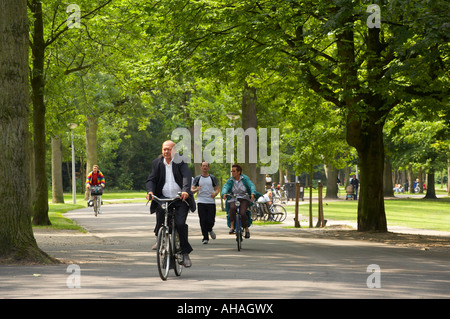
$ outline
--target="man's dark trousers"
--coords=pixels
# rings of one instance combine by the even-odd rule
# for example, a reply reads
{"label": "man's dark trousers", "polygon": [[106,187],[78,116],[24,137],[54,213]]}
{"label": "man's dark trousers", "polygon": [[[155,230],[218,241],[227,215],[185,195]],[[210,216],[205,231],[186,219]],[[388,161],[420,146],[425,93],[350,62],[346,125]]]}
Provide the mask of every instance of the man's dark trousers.
{"label": "man's dark trousers", "polygon": [[209,238],[208,233],[212,231],[213,228],[215,223],[216,209],[216,204],[211,204],[199,203],[198,202],[197,207],[200,223],[203,239],[208,240]]}

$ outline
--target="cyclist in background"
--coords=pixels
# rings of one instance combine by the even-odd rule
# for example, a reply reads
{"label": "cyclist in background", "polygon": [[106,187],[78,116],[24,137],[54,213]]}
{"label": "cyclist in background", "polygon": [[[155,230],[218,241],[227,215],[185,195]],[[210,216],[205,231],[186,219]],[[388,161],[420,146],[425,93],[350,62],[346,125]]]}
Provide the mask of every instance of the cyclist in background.
{"label": "cyclist in background", "polygon": [[242,174],[242,167],[237,164],[233,164],[231,172],[232,176],[226,182],[222,189],[222,195],[224,200],[226,200],[229,207],[228,215],[230,223],[230,234],[234,234],[235,231],[234,226],[235,218],[237,210],[234,199],[227,199],[227,194],[235,194],[240,203],[240,211],[242,226],[245,230],[245,238],[250,238],[250,233],[248,227],[249,226],[248,221],[247,210],[250,205],[250,201],[245,197],[246,193],[251,195],[251,201],[253,202],[255,198],[256,192],[255,185],[251,181],[248,176]]}
{"label": "cyclist in background", "polygon": [[[105,179],[103,174],[99,169],[98,165],[93,165],[93,170],[87,175],[86,184],[86,188],[89,190],[91,186],[101,186],[103,189],[105,186]],[[92,195],[90,195],[90,202],[93,200]],[[98,213],[101,213],[100,209]],[[89,193],[90,194],[90,190]]]}

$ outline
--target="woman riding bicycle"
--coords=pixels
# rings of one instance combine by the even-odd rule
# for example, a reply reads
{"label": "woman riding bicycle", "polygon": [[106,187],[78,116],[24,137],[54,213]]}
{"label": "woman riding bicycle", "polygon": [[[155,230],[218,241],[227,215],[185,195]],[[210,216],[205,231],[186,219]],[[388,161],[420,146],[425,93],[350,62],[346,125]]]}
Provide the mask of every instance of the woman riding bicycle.
{"label": "woman riding bicycle", "polygon": [[[233,164],[231,172],[232,176],[227,181],[223,187],[222,190],[223,199],[226,200],[226,206],[227,214],[229,218],[230,234],[234,234],[235,230],[234,223],[237,210],[235,203],[238,199],[240,203],[240,212],[242,225],[245,230],[245,238],[250,238],[250,233],[248,227],[250,218],[248,217],[247,210],[252,203],[248,199],[247,194],[251,194],[251,201],[253,202],[257,193],[255,186],[247,176],[242,174],[242,167],[237,164]],[[230,199],[226,196],[231,193],[235,195],[237,199],[233,198]]]}

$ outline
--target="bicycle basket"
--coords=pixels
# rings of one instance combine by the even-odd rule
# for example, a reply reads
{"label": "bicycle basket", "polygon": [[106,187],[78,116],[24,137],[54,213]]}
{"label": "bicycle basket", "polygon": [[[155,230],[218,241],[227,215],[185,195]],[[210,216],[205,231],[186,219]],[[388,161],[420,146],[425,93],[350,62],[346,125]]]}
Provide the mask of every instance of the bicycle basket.
{"label": "bicycle basket", "polygon": [[102,195],[103,191],[103,188],[100,186],[94,186],[92,187],[91,188],[91,195],[98,196],[98,195]]}

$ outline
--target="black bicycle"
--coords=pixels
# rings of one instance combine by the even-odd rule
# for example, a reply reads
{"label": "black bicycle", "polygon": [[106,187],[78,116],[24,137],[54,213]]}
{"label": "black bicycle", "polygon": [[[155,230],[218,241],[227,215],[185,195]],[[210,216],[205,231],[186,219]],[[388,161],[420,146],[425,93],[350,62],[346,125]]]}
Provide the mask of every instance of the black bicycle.
{"label": "black bicycle", "polygon": [[[227,197],[231,199],[235,199],[235,204],[237,209],[236,212],[235,222],[234,225],[234,229],[236,237],[237,247],[238,251],[240,251],[242,247],[243,235],[244,230],[242,226],[241,218],[240,213],[240,203],[235,194],[227,194]],[[247,193],[244,198],[249,200]]]}
{"label": "black bicycle", "polygon": [[161,207],[164,211],[165,215],[164,219],[164,223],[160,228],[157,235],[157,262],[159,274],[162,280],[167,280],[170,269],[174,270],[176,276],[180,276],[182,272],[183,266],[182,267],[183,260],[178,231],[176,230],[174,218],[175,208],[170,206],[181,199],[180,194],[174,198],[161,199],[154,195],[152,196],[151,200],[155,200]]}

